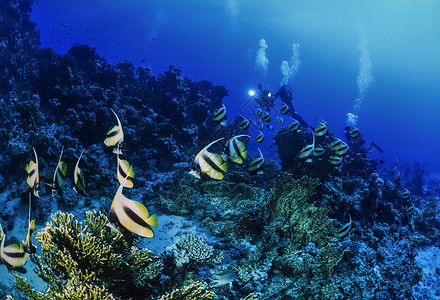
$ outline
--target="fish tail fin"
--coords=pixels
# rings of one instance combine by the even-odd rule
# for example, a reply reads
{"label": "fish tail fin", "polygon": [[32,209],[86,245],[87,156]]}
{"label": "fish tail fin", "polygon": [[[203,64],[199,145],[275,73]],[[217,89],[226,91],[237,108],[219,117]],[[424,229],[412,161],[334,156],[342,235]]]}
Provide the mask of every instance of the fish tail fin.
{"label": "fish tail fin", "polygon": [[157,216],[158,215],[154,214],[147,219],[147,223],[151,226],[157,229],[158,227],[158,221]]}

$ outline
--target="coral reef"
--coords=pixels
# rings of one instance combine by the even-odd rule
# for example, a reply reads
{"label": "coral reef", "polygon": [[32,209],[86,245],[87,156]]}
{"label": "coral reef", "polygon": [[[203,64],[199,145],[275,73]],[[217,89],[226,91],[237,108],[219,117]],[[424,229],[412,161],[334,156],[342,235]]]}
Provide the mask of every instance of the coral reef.
{"label": "coral reef", "polygon": [[80,299],[114,299],[112,293],[118,293],[116,284],[131,277],[133,270],[144,268],[153,262],[154,258],[150,251],[138,248],[134,244],[130,247],[121,234],[112,230],[107,226],[108,220],[106,216],[98,212],[86,212],[87,221],[79,222],[75,220],[73,215],[59,212],[52,216],[52,222],[48,223],[42,232],[37,233],[37,238],[41,244],[43,255],[34,254],[31,259],[38,267],[38,276],[48,283],[48,290],[44,292],[38,292],[32,289],[25,280],[16,275],[17,288],[32,299],[73,298]]}

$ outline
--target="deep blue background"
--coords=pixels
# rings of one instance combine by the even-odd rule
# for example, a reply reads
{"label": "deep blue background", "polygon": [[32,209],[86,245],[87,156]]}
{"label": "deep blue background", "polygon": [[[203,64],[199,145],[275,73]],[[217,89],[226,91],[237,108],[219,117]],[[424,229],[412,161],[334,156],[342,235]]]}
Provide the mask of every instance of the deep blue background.
{"label": "deep blue background", "polygon": [[[426,162],[428,170],[440,174],[440,123],[438,119],[440,111],[440,2],[435,0],[313,1],[175,0],[171,1],[117,0],[71,1],[40,0],[35,3],[32,18],[41,30],[42,47],[51,47],[63,54],[75,43],[88,44],[97,49],[97,53],[106,57],[109,62],[114,63],[127,59],[138,65],[147,65],[156,74],[167,70],[169,64],[181,69],[184,74],[196,80],[206,79],[226,86],[231,94],[224,100],[230,116],[247,100],[247,90],[261,83],[275,92],[281,82],[280,64],[292,56],[292,43],[299,43],[301,64],[297,74],[289,83],[294,88],[296,110],[312,125],[316,125],[315,118],[324,119],[330,124],[332,133],[342,137],[347,113],[353,111],[354,101],[358,96],[357,78],[359,71],[360,43],[364,40],[371,62],[374,81],[366,92],[358,114],[359,118],[358,126],[367,141],[374,141],[385,150],[385,154],[376,156],[392,163],[395,159]],[[255,56],[261,38],[265,39],[269,47],[267,51],[269,65],[265,78],[255,70]]]}

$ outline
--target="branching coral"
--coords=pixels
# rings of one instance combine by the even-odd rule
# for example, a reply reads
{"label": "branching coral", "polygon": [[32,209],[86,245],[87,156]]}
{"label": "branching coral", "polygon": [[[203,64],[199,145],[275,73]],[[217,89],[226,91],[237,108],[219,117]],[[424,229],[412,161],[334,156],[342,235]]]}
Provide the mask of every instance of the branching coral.
{"label": "branching coral", "polygon": [[209,299],[213,299],[214,293],[207,285],[201,282],[195,282],[191,284],[180,289],[177,289],[159,298],[159,300],[185,300],[194,299],[200,300]]}
{"label": "branching coral", "polygon": [[144,268],[153,262],[154,258],[150,251],[133,246],[130,247],[121,234],[111,230],[107,225],[108,219],[101,212],[94,212],[86,212],[87,221],[77,222],[72,214],[66,214],[62,212],[58,212],[52,216],[52,222],[48,223],[42,232],[37,233],[37,238],[40,242],[43,253],[42,257],[36,254],[31,258],[38,266],[38,276],[48,283],[48,289],[45,293],[33,290],[25,280],[16,275],[16,284],[18,289],[23,292],[31,299],[113,299],[112,290],[115,283],[131,278],[132,271],[140,268]]}

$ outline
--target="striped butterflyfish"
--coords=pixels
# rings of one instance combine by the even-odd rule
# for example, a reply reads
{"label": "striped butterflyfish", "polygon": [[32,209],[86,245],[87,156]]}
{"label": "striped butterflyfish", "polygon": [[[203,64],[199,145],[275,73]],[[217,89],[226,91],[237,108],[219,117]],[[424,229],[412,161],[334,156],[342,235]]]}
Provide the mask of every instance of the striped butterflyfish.
{"label": "striped butterflyfish", "polygon": [[282,104],[280,108],[280,113],[283,114],[287,114],[289,112],[289,108],[287,104],[283,102],[282,103]]}
{"label": "striped butterflyfish", "polygon": [[314,129],[315,135],[319,137],[320,136],[325,136],[329,131],[329,126],[325,121],[321,120],[318,126]]}
{"label": "striped butterflyfish", "polygon": [[150,216],[148,210],[142,203],[126,198],[122,193],[123,189],[123,185],[120,185],[113,200],[110,211],[110,219],[118,223],[123,228],[137,235],[150,238],[154,236],[154,233],[151,227],[158,228],[158,220],[156,214]]}
{"label": "striped butterflyfish", "polygon": [[247,130],[249,128],[250,124],[249,120],[243,116],[241,116],[241,118],[239,122],[239,125],[240,129],[245,130]]}
{"label": "striped butterflyfish", "polygon": [[107,137],[104,141],[104,144],[109,147],[113,147],[113,153],[117,154],[121,154],[119,148],[116,148],[123,142],[124,138],[124,135],[121,123],[118,116],[117,115],[112,108],[111,110],[116,117],[117,121],[117,125],[116,125],[107,132]]}
{"label": "striped butterflyfish", "polygon": [[26,252],[31,254],[32,253],[36,253],[36,247],[33,245],[32,240],[32,236],[35,229],[35,220],[31,220],[31,193],[29,193],[29,206],[28,225],[28,231],[26,239],[25,247]]}
{"label": "striped butterflyfish", "polygon": [[213,118],[214,121],[219,124],[223,126],[224,126],[227,124],[226,121],[226,112],[227,112],[226,108],[224,104],[222,104],[222,106],[214,111]]}
{"label": "striped butterflyfish", "polygon": [[128,188],[132,188],[133,184],[132,179],[136,178],[135,177],[135,174],[133,166],[129,164],[130,163],[126,160],[120,159],[119,154],[117,156],[117,178],[120,184],[125,187]]}
{"label": "striped butterflyfish", "polygon": [[6,247],[4,246],[6,237],[6,235],[2,230],[2,239],[0,249],[0,255],[2,260],[8,268],[19,268],[25,265],[26,262],[29,255],[25,250],[25,246],[22,242],[10,245]]}
{"label": "striped butterflyfish", "polygon": [[264,141],[265,137],[263,133],[260,131],[260,133],[256,136],[255,141],[256,139],[256,142],[260,143]]}
{"label": "striped butterflyfish", "polygon": [[345,238],[349,233],[351,229],[352,224],[352,220],[350,215],[349,214],[350,221],[344,225],[342,226],[338,229],[336,234],[335,237],[340,238]]}
{"label": "striped butterflyfish", "polygon": [[237,138],[244,137],[252,138],[248,135],[244,134],[240,135],[235,136],[228,140],[225,146],[225,152],[228,156],[230,160],[241,165],[243,162],[247,157],[248,153],[245,144]]}
{"label": "striped butterflyfish", "polygon": [[313,139],[312,144],[308,144],[304,146],[300,152],[299,157],[302,158],[307,158],[313,153],[315,146],[315,136],[312,132]]}
{"label": "striped butterflyfish", "polygon": [[64,184],[65,180],[65,177],[67,173],[67,167],[66,163],[61,160],[62,159],[63,151],[63,146],[61,152],[53,177],[53,181],[52,184],[47,184],[47,185],[52,187],[52,198],[53,196],[54,198],[57,193],[61,195],[61,188]]}
{"label": "striped butterflyfish", "polygon": [[224,176],[223,173],[227,172],[227,164],[220,154],[214,153],[209,152],[208,149],[214,144],[223,139],[223,137],[212,142],[202,149],[196,156],[194,160],[196,170],[193,170],[189,173],[197,178],[222,180]]}
{"label": "striped butterflyfish", "polygon": [[85,184],[84,175],[82,169],[79,168],[79,163],[84,152],[84,150],[83,150],[80,155],[76,163],[74,173],[74,190],[79,194],[86,196],[85,188]]}
{"label": "striped butterflyfish", "polygon": [[258,148],[260,155],[260,157],[255,157],[250,163],[248,168],[250,172],[255,172],[259,170],[261,168],[265,161],[262,153],[260,149]]}
{"label": "striped butterflyfish", "polygon": [[33,147],[33,151],[35,156],[35,162],[31,160],[26,167],[26,170],[28,174],[27,180],[27,184],[33,189],[33,194],[37,197],[39,197],[39,179],[38,160],[37,155],[35,150]]}
{"label": "striped butterflyfish", "polygon": [[349,147],[346,143],[341,140],[342,139],[336,138],[330,145],[332,150],[339,156],[343,155],[348,151]]}

